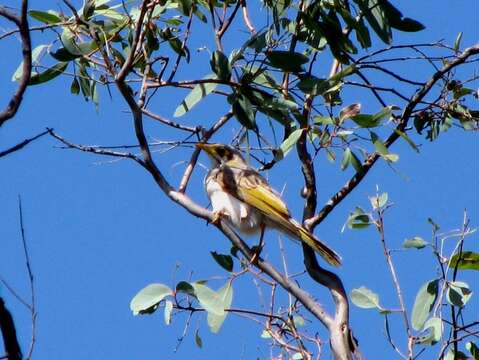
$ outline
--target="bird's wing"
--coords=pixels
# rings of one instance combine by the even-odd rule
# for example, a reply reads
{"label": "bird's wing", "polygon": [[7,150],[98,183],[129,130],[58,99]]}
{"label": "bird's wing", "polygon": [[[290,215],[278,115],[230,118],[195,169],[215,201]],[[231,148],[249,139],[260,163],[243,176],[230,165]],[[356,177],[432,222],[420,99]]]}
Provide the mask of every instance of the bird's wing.
{"label": "bird's wing", "polygon": [[272,220],[282,223],[286,221],[290,218],[289,210],[276,191],[271,188],[265,179],[254,170],[250,169],[240,171],[235,175],[236,185],[235,192],[238,198],[253,207],[257,209]]}
{"label": "bird's wing", "polygon": [[265,179],[255,171],[247,169],[236,173],[235,178],[236,182],[235,195],[241,200],[263,213],[267,219],[271,221],[284,231],[306,243],[322,256],[330,265],[338,266],[342,263],[339,255],[293,219],[291,217],[288,209],[278,194],[269,185]]}

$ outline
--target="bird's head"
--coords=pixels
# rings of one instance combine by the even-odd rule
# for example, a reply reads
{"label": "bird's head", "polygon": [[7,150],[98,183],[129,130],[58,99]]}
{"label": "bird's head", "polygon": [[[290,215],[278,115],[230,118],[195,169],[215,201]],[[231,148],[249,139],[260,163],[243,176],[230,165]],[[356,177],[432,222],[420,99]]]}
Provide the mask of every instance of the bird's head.
{"label": "bird's head", "polygon": [[212,161],[214,166],[225,165],[233,167],[243,168],[248,166],[246,162],[240,152],[232,147],[228,145],[216,143],[212,144],[208,144],[198,143],[197,147],[206,152]]}

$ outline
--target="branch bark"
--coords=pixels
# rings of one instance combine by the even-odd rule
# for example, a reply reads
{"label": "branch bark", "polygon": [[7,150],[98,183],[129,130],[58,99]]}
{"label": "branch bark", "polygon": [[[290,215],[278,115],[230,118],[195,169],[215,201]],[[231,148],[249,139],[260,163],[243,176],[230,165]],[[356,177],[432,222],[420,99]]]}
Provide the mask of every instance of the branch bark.
{"label": "branch bark", "polygon": [[18,110],[23,99],[23,97],[31,77],[32,60],[31,49],[31,42],[29,26],[27,17],[28,5],[28,0],[22,0],[20,15],[13,14],[4,7],[0,5],[0,15],[12,22],[18,27],[22,44],[22,54],[23,60],[22,75],[17,88],[5,109],[0,112],[0,127],[7,121],[13,117],[14,117]]}
{"label": "branch bark", "polygon": [[4,346],[7,356],[7,360],[22,360],[22,353],[18,342],[15,325],[12,317],[10,311],[6,308],[4,300],[0,296],[0,329],[2,334]]}

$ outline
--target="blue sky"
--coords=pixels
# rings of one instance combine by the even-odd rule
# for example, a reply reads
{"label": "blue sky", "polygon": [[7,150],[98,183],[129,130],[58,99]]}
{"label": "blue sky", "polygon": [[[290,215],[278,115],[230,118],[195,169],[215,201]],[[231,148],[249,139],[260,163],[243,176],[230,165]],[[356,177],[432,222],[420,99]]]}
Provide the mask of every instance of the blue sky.
{"label": "blue sky", "polygon": [[[218,335],[209,334],[204,315],[194,315],[187,336],[175,354],[174,349],[187,317],[176,315],[170,328],[165,325],[161,313],[150,316],[134,317],[129,309],[129,301],[140,288],[154,281],[173,285],[184,278],[203,279],[216,275],[227,276],[211,258],[210,251],[229,252],[229,244],[214,228],[191,216],[167,199],[144,170],[134,164],[58,148],[58,142],[44,138],[25,149],[0,160],[0,273],[23,297],[28,298],[29,290],[20,238],[17,197],[22,196],[26,231],[34,271],[38,317],[35,359],[135,359],[150,358],[173,359],[236,359],[269,358],[268,341],[260,338],[262,329],[251,321],[229,317]],[[331,215],[318,229],[318,234],[343,255],[344,265],[338,272],[348,290],[364,285],[379,293],[383,304],[394,309],[397,303],[377,235],[373,230],[339,232],[349,213],[357,204],[366,208],[378,184],[394,204],[387,217],[386,230],[391,247],[399,248],[405,238],[418,235],[428,239],[431,230],[426,218],[431,217],[445,230],[459,228],[465,208],[474,225],[479,222],[479,207],[476,178],[479,171],[477,134],[453,130],[433,143],[417,138],[422,145],[420,155],[399,142],[393,150],[401,155],[396,173],[382,162],[371,171],[367,178]],[[131,120],[120,97],[112,99],[102,90],[100,110],[69,93],[70,79],[60,78],[44,86],[29,88],[17,117],[0,128],[0,150],[50,127],[74,142],[92,144],[134,144]],[[478,3],[466,1],[397,2],[405,15],[415,18],[428,26],[424,32],[396,35],[400,43],[427,42],[444,39],[451,44],[462,30],[464,47],[476,44]],[[396,358],[385,338],[381,317],[372,311],[351,307],[351,324],[367,358]],[[401,253],[395,257],[408,308],[412,306],[417,289],[426,281],[436,277],[432,257],[424,251]],[[300,216],[302,204],[298,195],[302,180],[294,158],[289,157],[267,175],[277,189],[285,188],[285,198],[296,217]],[[14,86],[9,80],[18,64],[18,41],[12,38],[1,42],[0,102],[4,104]],[[338,174],[338,166],[318,160],[320,204],[326,201],[352,173]],[[30,334],[30,314],[0,285],[0,292],[14,314],[23,348],[28,345]],[[187,148],[156,156],[158,165],[173,182],[177,182],[184,167],[177,162],[187,159],[192,149]],[[208,98],[185,118],[187,122],[202,119],[209,125],[221,115],[226,105]],[[250,279],[235,282],[234,307],[257,303],[257,294]],[[179,91],[156,97],[154,107],[169,117],[186,92]],[[301,250],[296,244],[288,242],[286,248],[291,273],[302,270]],[[192,180],[192,196],[206,206],[202,183],[205,171],[197,167]],[[306,279],[301,283],[330,310],[331,305],[328,293]],[[148,134],[157,139],[171,139],[175,134],[147,121]],[[276,236],[270,233],[267,249],[273,262],[278,260]],[[33,9],[57,8],[57,1],[30,1]],[[405,345],[399,317],[394,319],[393,329],[400,344]],[[463,278],[474,290],[479,283],[473,273],[464,273]],[[193,343],[196,329],[200,332],[204,345],[201,350]],[[479,251],[476,235],[469,239],[468,249]],[[230,138],[235,127],[229,127],[218,140]],[[244,34],[236,34],[227,43],[233,47]],[[374,109],[376,105],[358,98],[365,108]],[[193,55],[207,62],[207,52],[200,52]],[[185,78],[195,76],[195,69],[187,68]],[[471,306],[469,315],[477,319],[477,307]],[[225,280],[212,282],[212,288],[219,288]],[[36,34],[33,41],[38,45],[42,34]],[[198,38],[198,47],[210,41]],[[323,350],[327,359],[329,351],[327,344]],[[431,351],[422,358],[434,358]]]}

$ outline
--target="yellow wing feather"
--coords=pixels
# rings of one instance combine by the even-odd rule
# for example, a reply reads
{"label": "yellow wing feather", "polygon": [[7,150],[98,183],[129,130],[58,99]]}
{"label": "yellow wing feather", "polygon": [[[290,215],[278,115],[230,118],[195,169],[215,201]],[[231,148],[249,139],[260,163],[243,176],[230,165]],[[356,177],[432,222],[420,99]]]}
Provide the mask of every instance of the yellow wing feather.
{"label": "yellow wing feather", "polygon": [[330,265],[338,266],[342,263],[338,254],[331,249],[293,219],[291,217],[288,208],[277,193],[269,187],[268,183],[257,173],[251,170],[237,174],[236,179],[237,182],[235,190],[238,198],[263,213],[268,220],[290,235],[299,239],[307,244],[322,256]]}

